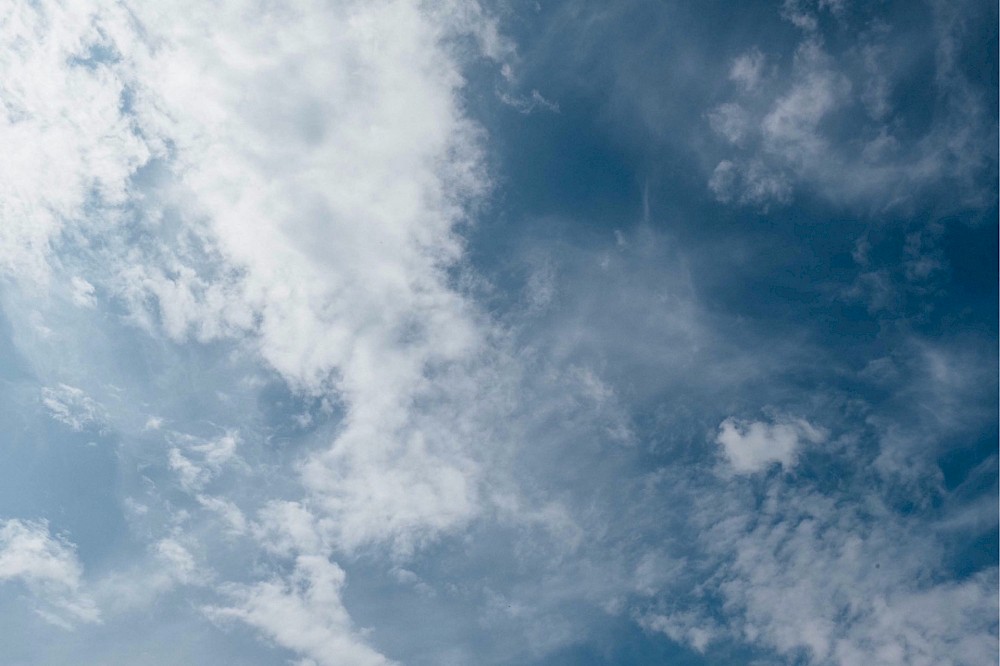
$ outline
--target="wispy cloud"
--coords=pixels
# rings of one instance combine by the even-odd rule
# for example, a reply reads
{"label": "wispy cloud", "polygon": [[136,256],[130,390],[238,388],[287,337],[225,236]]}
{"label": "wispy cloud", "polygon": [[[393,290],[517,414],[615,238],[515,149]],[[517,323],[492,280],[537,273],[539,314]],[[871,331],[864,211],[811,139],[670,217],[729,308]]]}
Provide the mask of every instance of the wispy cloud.
{"label": "wispy cloud", "polygon": [[[933,119],[923,132],[914,132],[911,108],[896,106],[903,87],[912,85],[902,64],[918,56],[928,43],[885,20],[852,18],[845,3],[786,2],[782,16],[804,31],[789,65],[765,66],[769,57],[756,46],[732,61],[730,75],[735,90],[731,99],[708,112],[711,128],[736,151],[717,164],[708,185],[720,200],[755,206],[789,203],[793,186],[818,193],[832,201],[879,210],[910,206],[941,186],[960,187],[967,205],[989,195],[973,183],[988,170],[988,160],[980,144],[970,138],[987,134],[987,100],[977,95],[954,58],[955,46],[964,28],[953,12],[936,9],[933,32],[937,63],[934,81]],[[823,39],[820,23],[829,20],[839,23],[865,21],[853,43],[835,46]],[[830,130],[847,125],[852,128],[850,136]]]}
{"label": "wispy cloud", "polygon": [[361,666],[377,666],[393,663],[366,645],[363,636],[353,629],[349,616],[340,599],[340,589],[345,581],[344,571],[336,565],[319,556],[299,556],[289,582],[265,581],[248,586],[230,585],[224,590],[235,602],[234,606],[205,608],[207,616],[218,621],[239,620],[257,628],[278,643],[310,658],[307,663],[331,665],[347,662]]}
{"label": "wispy cloud", "polygon": [[[0,583],[28,594],[3,601],[18,633],[17,604],[72,632],[10,637],[23,653],[43,661],[112,662],[140,642],[152,659],[356,664],[660,660],[838,663],[988,663],[996,658],[995,539],[995,409],[995,321],[984,314],[983,262],[962,266],[981,225],[931,217],[995,205],[987,83],[971,80],[961,41],[971,25],[945,4],[921,5],[917,31],[885,4],[869,10],[832,0],[733,9],[755,32],[725,31],[708,5],[570,0],[548,7],[418,0],[145,3],[16,2],[0,28],[0,130],[7,157],[0,160],[0,426],[7,434],[0,500],[14,517],[0,522]],[[59,446],[83,433],[101,439],[94,447]],[[926,114],[902,90],[932,102]]]}
{"label": "wispy cloud", "polygon": [[82,584],[82,569],[73,546],[65,539],[51,534],[47,523],[11,519],[0,522],[0,581],[20,581],[30,590],[39,605],[35,610],[43,620],[65,629],[72,629],[76,624],[100,622],[101,614],[93,600],[84,590]]}

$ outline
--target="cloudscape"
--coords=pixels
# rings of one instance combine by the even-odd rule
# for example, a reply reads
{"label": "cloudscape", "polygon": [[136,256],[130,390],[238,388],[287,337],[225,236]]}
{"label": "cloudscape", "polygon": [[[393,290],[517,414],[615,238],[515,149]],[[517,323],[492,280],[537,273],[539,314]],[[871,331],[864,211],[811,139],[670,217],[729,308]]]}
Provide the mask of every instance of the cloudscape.
{"label": "cloudscape", "polygon": [[0,664],[297,664],[301,666],[671,664],[984,666],[998,663],[998,10],[986,0],[613,0],[10,0],[0,13]]}

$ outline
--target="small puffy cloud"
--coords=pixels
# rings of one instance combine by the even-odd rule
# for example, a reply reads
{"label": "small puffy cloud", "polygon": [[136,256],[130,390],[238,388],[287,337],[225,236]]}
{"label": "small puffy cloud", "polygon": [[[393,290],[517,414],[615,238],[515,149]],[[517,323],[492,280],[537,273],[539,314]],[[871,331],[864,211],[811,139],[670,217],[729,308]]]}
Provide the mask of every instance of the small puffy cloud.
{"label": "small puffy cloud", "polygon": [[819,443],[826,439],[826,433],[801,419],[796,419],[774,423],[741,421],[731,417],[721,422],[715,442],[723,447],[723,454],[735,472],[742,474],[747,474],[760,471],[775,463],[781,464],[786,469],[794,466],[802,442]]}
{"label": "small puffy cloud", "polygon": [[236,457],[236,452],[239,442],[239,434],[233,430],[217,438],[205,440],[187,435],[174,433],[172,438],[177,444],[168,451],[169,467],[178,474],[182,486],[189,491],[196,491],[201,489],[221,472],[222,468]]}
{"label": "small puffy cloud", "polygon": [[253,315],[238,286],[226,275],[215,281],[172,257],[163,261],[167,266],[153,266],[137,263],[123,268],[119,275],[118,288],[131,309],[134,320],[148,328],[152,328],[151,322],[157,320],[168,337],[180,343],[190,336],[204,343],[226,336],[238,335],[252,327]]}
{"label": "small puffy cloud", "polygon": [[71,298],[73,303],[79,307],[88,308],[96,307],[95,287],[85,279],[75,276],[71,279]]}
{"label": "small puffy cloud", "polygon": [[35,610],[43,619],[58,626],[69,629],[79,622],[100,622],[100,613],[92,599],[81,590],[82,567],[78,560],[73,545],[61,537],[52,537],[46,522],[11,520],[0,521],[0,581],[20,581],[28,587],[42,605]]}

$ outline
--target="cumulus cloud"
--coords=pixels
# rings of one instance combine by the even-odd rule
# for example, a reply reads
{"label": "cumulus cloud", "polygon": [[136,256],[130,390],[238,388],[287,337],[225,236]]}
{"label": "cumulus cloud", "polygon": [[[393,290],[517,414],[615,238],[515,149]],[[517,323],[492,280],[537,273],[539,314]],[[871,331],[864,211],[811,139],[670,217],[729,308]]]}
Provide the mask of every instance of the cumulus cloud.
{"label": "cumulus cloud", "polygon": [[[263,359],[297,389],[315,394],[333,391],[348,409],[343,429],[330,449],[303,463],[305,484],[316,500],[313,506],[336,516],[344,546],[452,525],[471,515],[475,506],[473,466],[452,458],[432,406],[449,396],[428,394],[424,374],[433,368],[444,379],[455,365],[473,362],[482,336],[473,308],[448,284],[445,269],[457,260],[461,246],[452,228],[462,219],[465,202],[488,187],[479,165],[479,134],[463,116],[456,100],[462,80],[444,43],[456,26],[447,12],[429,14],[410,1],[320,8],[310,3],[281,17],[281,33],[246,20],[236,4],[210,16],[200,8],[138,15],[156,25],[167,47],[136,64],[148,86],[135,95],[138,121],[171,140],[179,177],[163,204],[188,220],[215,269],[195,254],[171,253],[168,265],[158,264],[160,249],[123,273],[120,287],[142,321],[158,323],[173,340],[248,335]],[[182,76],[181,65],[199,67],[200,77]],[[432,407],[414,416],[411,406],[419,401]]]}
{"label": "cumulus cloud", "polygon": [[[330,3],[304,0],[279,8],[239,2],[184,2],[163,6],[101,2],[82,9],[52,0],[20,4],[2,28],[5,44],[2,133],[8,157],[0,215],[0,268],[28,285],[65,269],[53,251],[75,251],[72,302],[90,309],[98,292],[125,310],[132,325],[173,343],[231,341],[257,356],[299,394],[332,397],[347,410],[341,428],[299,466],[308,508],[341,549],[391,541],[402,549],[463,524],[478,512],[478,471],[468,450],[482,440],[466,389],[482,354],[489,326],[448,274],[461,258],[462,242],[456,232],[469,207],[491,187],[481,162],[482,132],[466,118],[460,101],[463,36],[472,36],[477,52],[496,59],[511,53],[491,18],[475,4],[402,0]],[[202,492],[234,454],[235,438],[191,442],[174,437],[167,461],[189,493],[207,498],[202,504],[240,530],[239,515]],[[54,417],[79,430],[96,418],[97,406],[75,388],[46,389],[42,399]],[[306,573],[329,579],[329,571],[303,563]],[[329,613],[315,604],[304,604],[300,613]],[[532,103],[551,105],[540,94]]]}
{"label": "cumulus cloud", "polygon": [[728,418],[720,424],[716,442],[722,446],[723,454],[734,471],[741,474],[758,472],[775,463],[779,464],[787,470],[794,466],[801,446],[805,442],[816,444],[823,442],[826,438],[826,433],[801,419],[795,419],[771,423],[755,421],[751,422]]}
{"label": "cumulus cloud", "polygon": [[118,34],[128,16],[111,2],[87,3],[46,2],[41,4],[15,3],[0,29],[5,47],[0,66],[5,74],[0,88],[0,132],[7,156],[0,166],[0,270],[27,283],[46,281],[50,274],[48,262],[50,246],[67,222],[80,222],[87,205],[96,202],[114,208],[126,201],[130,175],[150,157],[150,150],[122,109],[122,99],[127,93],[127,83],[121,72],[97,56],[104,49],[114,49],[111,35]]}

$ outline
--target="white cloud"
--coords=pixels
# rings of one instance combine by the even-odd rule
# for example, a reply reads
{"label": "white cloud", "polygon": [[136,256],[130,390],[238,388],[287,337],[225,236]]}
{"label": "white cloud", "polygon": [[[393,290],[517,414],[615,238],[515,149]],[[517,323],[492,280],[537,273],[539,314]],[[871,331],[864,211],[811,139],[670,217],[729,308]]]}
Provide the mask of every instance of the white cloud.
{"label": "white cloud", "polygon": [[197,253],[159,247],[135,258],[120,275],[119,288],[143,322],[157,323],[175,341],[247,335],[262,357],[296,389],[311,393],[334,392],[347,409],[344,427],[329,449],[313,456],[302,466],[313,509],[333,516],[343,547],[447,529],[475,513],[475,468],[459,451],[469,442],[454,441],[450,388],[427,383],[426,372],[434,371],[438,384],[463,374],[462,365],[476,362],[484,332],[472,306],[450,286],[444,270],[458,259],[462,247],[452,228],[462,219],[465,202],[489,187],[479,165],[479,131],[463,118],[457,95],[463,79],[444,41],[456,30],[470,29],[498,49],[474,12],[423,11],[417,3],[400,0],[375,4],[350,2],[335,6],[309,2],[271,19],[281,23],[281,31],[243,14],[237,2],[207,11],[199,2],[183,8],[140,10],[139,19],[154,26],[163,45],[154,52],[137,51],[135,108],[139,125],[171,141],[178,180],[162,192],[162,205],[183,217]]}
{"label": "white cloud", "polygon": [[77,558],[74,547],[64,539],[50,535],[47,523],[11,519],[0,522],[0,581],[22,581],[42,604],[36,611],[46,621],[68,629],[80,622],[100,622],[100,613],[93,601],[82,589],[82,568]]}
{"label": "white cloud", "polygon": [[108,35],[114,35],[127,15],[113,3],[44,2],[11,4],[0,28],[0,38],[7,46],[0,55],[0,69],[4,74],[0,87],[0,143],[4,144],[5,159],[0,164],[0,270],[27,285],[47,282],[49,245],[66,221],[79,221],[92,197],[113,208],[127,199],[127,180],[134,170],[148,159],[150,151],[122,110],[122,99],[127,85],[119,70],[93,57],[94,51],[112,46]]}
{"label": "white cloud", "polygon": [[650,631],[663,633],[675,642],[689,645],[698,652],[703,653],[709,645],[717,636],[719,630],[715,623],[697,614],[689,612],[680,612],[668,614],[661,614],[655,613],[644,616],[639,619],[640,625]]}
{"label": "white cloud", "polygon": [[[193,0],[166,4],[100,2],[84,8],[55,0],[19,4],[0,30],[6,44],[0,95],[7,173],[0,168],[0,268],[29,284],[69,269],[50,250],[82,247],[72,294],[77,303],[92,306],[94,293],[129,309],[132,323],[173,343],[232,340],[274,370],[298,393],[332,398],[346,410],[340,428],[301,462],[302,506],[327,541],[346,551],[367,543],[390,544],[402,551],[467,523],[479,510],[480,470],[471,452],[487,439],[474,396],[488,390],[478,383],[491,325],[454,286],[449,271],[460,261],[463,244],[455,229],[471,204],[491,187],[481,159],[482,132],[465,117],[461,101],[463,37],[472,35],[478,55],[503,59],[513,52],[476,3],[382,0],[378,2],[301,0],[277,7],[236,0],[207,4]],[[173,438],[167,456],[183,487],[196,498],[238,455],[223,439],[205,442]],[[89,419],[84,396],[70,405],[68,389],[53,389],[42,398],[53,415],[79,430]],[[241,521],[232,506],[207,499],[201,503],[239,532]],[[332,611],[321,604],[304,602],[297,608],[319,627]],[[318,577],[312,598],[330,577],[320,566],[302,565],[302,580]]]}
{"label": "white cloud", "polygon": [[248,530],[248,522],[244,514],[234,502],[216,497],[203,495],[199,495],[195,498],[202,506],[217,513],[224,521],[227,526],[229,535],[242,535]]}
{"label": "white cloud", "polygon": [[763,75],[763,71],[765,60],[764,54],[758,49],[754,48],[748,52],[739,56],[733,60],[728,77],[733,81],[738,83],[746,90],[750,91],[755,89],[758,85]]}
{"label": "white cloud", "polygon": [[68,426],[78,432],[90,427],[101,427],[106,419],[106,413],[103,407],[89,396],[81,389],[63,384],[52,387],[43,387],[41,391],[41,400],[52,418]]}
{"label": "white cloud", "polygon": [[771,202],[784,203],[790,200],[792,188],[788,178],[783,172],[770,168],[759,160],[752,160],[748,162],[723,160],[715,168],[708,184],[718,200],[723,203],[734,202],[765,207]]}
{"label": "white cloud", "polygon": [[747,112],[738,104],[730,102],[719,105],[708,114],[710,125],[714,131],[732,143],[738,145],[742,144],[751,128]]}
{"label": "white cloud", "polygon": [[828,144],[818,130],[819,123],[839,106],[845,103],[850,90],[850,83],[848,79],[833,69],[828,57],[818,42],[806,41],[799,48],[795,56],[795,67],[798,73],[797,80],[787,92],[775,100],[772,107],[761,121],[765,150],[781,155],[793,165],[809,163],[821,158]]}
{"label": "white cloud", "polygon": [[[906,525],[885,518],[877,527],[864,527],[857,517],[825,502],[808,502],[794,510],[796,520],[765,521],[733,544],[736,559],[722,586],[729,607],[742,613],[741,630],[745,637],[771,646],[784,655],[806,649],[812,663],[855,664],[961,664],[986,663],[995,658],[995,637],[990,629],[997,610],[995,569],[961,582],[932,582],[924,568],[926,543],[905,536]],[[786,512],[790,507],[774,508]]]}
{"label": "white cloud", "polygon": [[297,502],[283,501],[271,501],[259,513],[259,522],[255,527],[259,541],[270,551],[286,556],[301,552],[310,553],[329,552],[329,545],[318,530],[315,516],[308,508]]}
{"label": "white cloud", "polygon": [[321,556],[303,555],[296,559],[295,568],[288,580],[272,580],[251,585],[229,585],[225,592],[233,599],[234,605],[225,607],[206,607],[204,611],[208,617],[216,621],[239,620],[257,628],[278,644],[311,658],[316,664],[334,666],[341,664],[364,666],[383,666],[393,663],[367,645],[362,636],[354,629],[339,594],[345,582],[345,574],[341,568]]}
{"label": "white cloud", "polygon": [[29,581],[50,582],[69,588],[78,586],[81,570],[71,546],[50,536],[47,524],[27,522],[11,519],[4,522],[0,530],[0,577],[5,579],[18,578]]}
{"label": "white cloud", "polygon": [[358,439],[342,439],[329,451],[310,460],[304,468],[304,481],[322,513],[336,518],[323,524],[340,548],[351,549],[367,543],[389,541],[402,552],[408,551],[439,532],[464,524],[477,512],[477,464],[459,457],[434,454],[428,450],[428,442],[419,431],[387,451],[383,443],[376,439],[371,451]]}
{"label": "white cloud", "polygon": [[[697,527],[698,557],[688,560],[690,578],[664,581],[663,592],[649,611],[638,613],[640,624],[700,651],[714,644],[735,641],[774,652],[778,658],[810,664],[877,664],[964,665],[996,661],[997,568],[988,567],[962,580],[948,574],[947,548],[920,514],[900,515],[880,499],[868,476],[840,480],[849,487],[825,492],[780,476],[770,477],[765,487],[728,481],[696,498],[690,524]],[[699,582],[693,589],[688,586],[692,578]]]}
{"label": "white cloud", "polygon": [[[183,530],[175,526],[169,529],[170,534],[151,542],[142,557],[130,561],[127,566],[119,566],[94,580],[90,588],[109,624],[122,617],[138,611],[147,612],[164,595],[182,586],[193,586],[203,588],[215,580],[214,572],[193,553],[191,547],[200,545],[191,535],[184,535]],[[145,514],[149,507],[133,507],[131,511]]]}
{"label": "white cloud", "polygon": [[[553,500],[542,455],[534,498],[488,488],[513,456],[503,439],[513,433],[532,447],[608,462],[606,443],[638,441],[624,398],[642,402],[666,373],[679,385],[704,370],[734,383],[768,365],[758,359],[704,360],[716,352],[682,280],[652,280],[622,265],[644,252],[655,263],[663,257],[638,240],[607,252],[599,278],[589,273],[577,305],[560,271],[542,271],[528,281],[534,316],[548,316],[556,295],[573,320],[530,354],[554,357],[536,365],[507,357],[492,322],[454,285],[464,246],[455,229],[490,184],[480,160],[481,132],[463,116],[460,34],[472,34],[484,54],[498,58],[510,54],[491,21],[471,5],[397,0],[283,3],[280,8],[240,2],[153,4],[98,4],[86,12],[43,1],[17,11],[35,25],[2,69],[33,66],[38,79],[59,83],[5,121],[16,162],[50,126],[65,140],[64,154],[42,146],[60,176],[57,184],[31,164],[2,219],[43,210],[39,226],[0,229],[0,267],[25,279],[54,272],[68,279],[75,304],[94,311],[112,301],[168,349],[190,342],[215,343],[235,356],[251,351],[298,394],[337,404],[343,418],[286,452],[264,433],[269,462],[295,460],[291,471],[241,465],[259,443],[242,405],[227,412],[246,437],[190,438],[166,431],[167,448],[137,456],[140,465],[169,466],[188,496],[159,498],[152,472],[141,479],[148,494],[132,511],[150,526],[148,560],[101,583],[102,599],[130,610],[168,589],[212,580],[195,539],[216,545],[201,519],[250,552],[251,568],[217,574],[246,582],[222,588],[229,601],[205,609],[214,620],[238,620],[317,663],[387,663],[351,621],[341,593],[346,576],[327,556],[377,552],[399,562],[428,542],[459,532],[493,503],[505,530],[513,522],[530,535],[517,544],[518,563],[534,548],[546,577],[526,592],[493,595],[539,652],[576,640],[576,625],[552,609],[581,599],[623,612],[630,594],[651,600],[685,573],[685,564],[645,554],[606,554],[614,521],[592,516],[618,507],[594,493],[580,512],[571,493]],[[768,529],[724,536],[718,550],[733,563],[717,577],[744,639],[790,654],[803,649],[849,663],[855,653],[941,655],[941,646],[971,635],[967,654],[976,655],[983,631],[969,618],[983,606],[982,583],[908,587],[896,580],[879,588],[861,616],[900,640],[873,639],[858,628],[841,629],[824,596],[865,589],[865,571],[816,532],[801,534],[775,517]],[[747,96],[716,108],[708,122],[736,148],[759,150],[720,161],[711,183],[719,199],[760,206],[790,200],[793,185],[805,179],[831,186],[838,174],[816,171],[828,146],[823,124],[853,92],[828,59],[802,48],[794,76],[776,82],[763,69],[776,63],[755,50],[731,64],[730,79]],[[716,439],[730,467],[740,475],[795,463],[804,445],[823,442],[826,434],[801,419],[749,422],[726,418]],[[690,611],[644,615],[644,625],[703,650],[731,630]],[[42,400],[54,417],[78,430],[99,420],[99,406],[77,388],[47,388]],[[963,619],[939,630],[903,617],[910,607],[927,617],[952,604]],[[159,404],[145,404],[136,429],[153,409],[141,440],[180,417]],[[845,574],[834,583],[808,582],[810,557]],[[83,248],[79,265],[45,260],[60,242]],[[601,363],[638,369],[621,395]],[[830,511],[823,524],[831,541],[847,543],[858,525],[841,528]],[[6,110],[31,83],[13,77],[0,92]],[[253,477],[230,495],[223,474],[236,467]],[[777,588],[794,602],[795,614],[769,611]],[[660,536],[659,527],[640,526],[621,543]],[[95,118],[82,117],[80,100],[93,92]],[[568,466],[563,472],[581,487],[594,478]],[[267,572],[285,557],[295,561],[291,574]],[[519,373],[540,368],[550,375],[521,384]],[[75,590],[80,572],[65,577],[52,588]],[[888,552],[874,538],[861,549],[870,555]],[[615,451],[616,474],[635,461]],[[60,592],[51,605],[85,603]],[[51,562],[76,561],[53,545]],[[674,416],[666,406],[654,419],[661,425]],[[302,429],[313,425],[309,411],[297,419]],[[624,341],[622,321],[638,322]],[[615,572],[598,565],[618,556]],[[919,644],[913,626],[934,644]]]}
{"label": "white cloud", "polygon": [[195,580],[197,576],[197,565],[193,556],[183,544],[173,538],[166,538],[159,541],[156,545],[155,551],[158,558],[163,565],[167,574],[172,578],[180,582],[186,583]]}
{"label": "white cloud", "polygon": [[239,442],[239,434],[234,430],[212,439],[203,439],[179,433],[170,433],[169,440],[176,445],[168,450],[169,467],[178,474],[182,487],[189,492],[199,491],[209,482],[218,475],[224,466],[238,459],[236,453]]}
{"label": "white cloud", "polygon": [[741,421],[729,417],[720,424],[716,442],[722,446],[724,456],[735,471],[742,474],[758,472],[775,463],[789,470],[795,464],[802,442],[819,443],[826,439],[826,433],[801,419],[791,419],[774,423]]}
{"label": "white cloud", "polygon": [[554,113],[559,113],[559,104],[546,98],[537,90],[532,90],[530,95],[524,96],[502,91],[497,92],[498,97],[501,102],[513,108],[523,114],[529,114],[539,109]]}
{"label": "white cloud", "polygon": [[[765,55],[755,47],[732,62],[729,79],[734,83],[734,95],[706,115],[713,130],[737,151],[720,160],[708,184],[720,201],[754,206],[789,203],[793,186],[807,188],[840,205],[863,206],[878,210],[910,205],[925,193],[950,184],[958,201],[975,205],[991,195],[978,186],[991,160],[982,147],[993,133],[986,104],[955,59],[956,45],[963,40],[963,20],[956,18],[963,10],[941,2],[934,10],[933,42],[938,52],[934,84],[943,109],[923,132],[908,135],[906,128],[913,124],[905,109],[895,108],[892,93],[907,69],[903,64],[927,47],[925,42],[913,43],[904,29],[879,20],[860,26],[854,41],[833,47],[823,36],[822,14],[825,9],[843,26],[854,20],[843,11],[843,3],[787,0],[781,14],[804,31],[789,69],[782,73],[779,59],[774,59],[776,75],[764,76]],[[759,173],[779,174],[788,183],[781,188],[754,186],[769,181],[744,175],[753,164]],[[845,126],[851,126],[851,135],[844,135]]]}
{"label": "white cloud", "polygon": [[77,276],[73,276],[71,280],[71,296],[73,303],[80,307],[89,308],[96,307],[95,287],[86,280]]}

